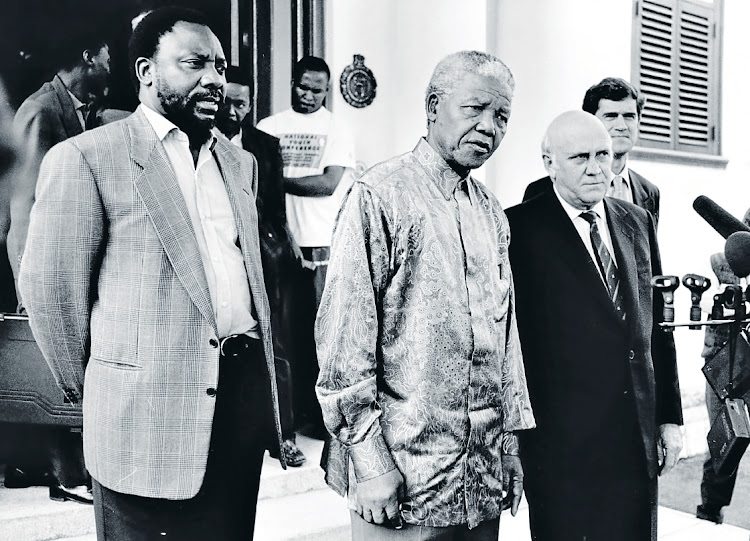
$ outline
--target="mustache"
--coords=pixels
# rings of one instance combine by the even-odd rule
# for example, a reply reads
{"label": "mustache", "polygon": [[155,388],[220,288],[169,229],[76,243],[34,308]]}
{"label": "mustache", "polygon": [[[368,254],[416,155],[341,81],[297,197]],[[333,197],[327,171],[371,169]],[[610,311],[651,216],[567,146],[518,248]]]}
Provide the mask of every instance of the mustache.
{"label": "mustache", "polygon": [[192,95],[189,99],[192,102],[202,101],[208,99],[213,99],[220,103],[224,102],[224,93],[220,90],[216,90],[214,91],[204,91],[198,92]]}

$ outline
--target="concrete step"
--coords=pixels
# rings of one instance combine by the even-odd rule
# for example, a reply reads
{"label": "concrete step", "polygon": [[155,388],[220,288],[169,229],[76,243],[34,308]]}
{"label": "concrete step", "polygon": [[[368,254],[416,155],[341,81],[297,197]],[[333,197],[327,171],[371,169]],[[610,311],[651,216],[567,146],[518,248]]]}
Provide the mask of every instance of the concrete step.
{"label": "concrete step", "polygon": [[[309,460],[301,467],[282,471],[277,461],[265,456],[259,496],[255,539],[259,541],[345,541],[350,539],[349,514],[345,500],[326,487],[319,464],[322,442],[299,436],[298,444]],[[70,502],[50,502],[46,488],[34,487],[26,489],[0,489],[0,541],[96,541],[92,507]],[[725,541],[747,541],[749,531],[726,525],[719,526],[699,520],[692,515],[664,508],[659,508],[659,539],[667,541],[705,541],[709,539],[721,539]],[[516,518],[505,512],[501,520],[500,539],[512,539],[516,541],[530,541],[527,506],[524,499]]]}
{"label": "concrete step", "polygon": [[0,539],[7,541],[39,541],[84,535],[95,532],[92,506],[71,502],[56,502],[49,499],[47,487],[32,487],[23,489],[0,489]]}
{"label": "concrete step", "polygon": [[[259,541],[348,541],[350,537],[350,528],[348,522],[348,512],[340,511],[345,507],[343,500],[329,491],[314,491],[277,500],[270,506],[271,501],[259,502],[258,519],[255,538]],[[747,541],[750,531],[730,525],[718,525],[705,521],[699,520],[687,513],[659,507],[659,541],[705,541],[721,539],[723,541]],[[531,541],[528,525],[528,509],[524,502],[515,518],[506,512],[501,519],[499,540]],[[58,541],[96,541],[95,534],[82,536],[58,539]]]}
{"label": "concrete step", "polygon": [[[260,541],[346,541],[350,539],[349,513],[347,509],[345,500],[327,488],[278,498],[267,498],[259,501],[258,505],[255,538]],[[43,539],[57,539],[61,541],[96,541],[95,533],[70,537],[64,534],[60,537],[48,537]],[[1,540],[28,541],[28,537],[0,537]]]}
{"label": "concrete step", "polygon": [[[92,507],[72,502],[56,502],[49,500],[47,487],[32,487],[24,489],[6,489],[0,486],[0,541],[45,541],[55,539],[84,537],[84,539],[94,539],[95,526]],[[291,509],[297,509],[295,501],[286,504],[287,498],[313,491],[340,499],[325,486],[322,470],[319,465],[323,442],[298,435],[298,445],[308,459],[301,467],[282,470],[277,460],[265,455],[259,494],[259,527],[263,514],[260,510],[270,503],[272,508],[282,505],[288,505],[286,516],[295,517]],[[280,522],[289,522],[283,513],[273,516]],[[315,504],[303,499],[303,504],[315,510]],[[344,503],[336,506],[345,511]],[[271,531],[269,524],[266,531]]]}

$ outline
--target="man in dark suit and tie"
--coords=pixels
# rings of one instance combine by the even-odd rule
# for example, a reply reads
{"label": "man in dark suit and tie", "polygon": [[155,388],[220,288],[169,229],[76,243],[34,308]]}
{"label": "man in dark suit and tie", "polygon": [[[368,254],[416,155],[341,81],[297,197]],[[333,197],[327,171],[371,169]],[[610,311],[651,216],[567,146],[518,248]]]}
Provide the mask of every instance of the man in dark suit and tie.
{"label": "man in dark suit and tie", "polygon": [[103,97],[110,71],[110,60],[109,49],[102,30],[90,30],[79,33],[73,33],[67,42],[58,44],[57,73],[51,81],[45,83],[22,103],[14,117],[14,128],[21,136],[27,156],[26,169],[14,178],[11,200],[11,223],[8,235],[8,252],[15,279],[17,280],[20,261],[24,249],[28,227],[29,214],[34,201],[34,194],[41,161],[52,146],[78,134],[91,127],[97,113],[89,110],[95,101]]}
{"label": "man in dark suit and tie", "polygon": [[629,203],[604,196],[612,159],[612,142],[604,126],[592,114],[574,110],[560,115],[549,127],[543,143],[543,159],[554,188],[506,211],[511,225],[510,257],[517,294],[518,322],[531,401],[538,427],[522,435],[521,448],[533,539],[540,541],[591,540],[641,541],[656,538],[657,474],[666,472],[676,463],[682,444],[680,428],[682,416],[673,337],[657,327],[662,309],[661,297],[653,295],[649,279],[662,272],[652,215]]}
{"label": "man in dark suit and tie", "polygon": [[[627,163],[628,154],[636,143],[639,133],[639,125],[641,112],[645,103],[645,99],[634,86],[622,79],[609,77],[588,89],[584,98],[582,109],[596,116],[604,125],[611,137],[613,154],[612,163],[612,177],[608,181],[606,195],[630,202],[650,212],[654,219],[654,224],[658,227],[660,194],[658,188],[638,173],[628,168]],[[543,192],[552,190],[552,184],[549,175],[528,185],[523,197],[525,201]]]}

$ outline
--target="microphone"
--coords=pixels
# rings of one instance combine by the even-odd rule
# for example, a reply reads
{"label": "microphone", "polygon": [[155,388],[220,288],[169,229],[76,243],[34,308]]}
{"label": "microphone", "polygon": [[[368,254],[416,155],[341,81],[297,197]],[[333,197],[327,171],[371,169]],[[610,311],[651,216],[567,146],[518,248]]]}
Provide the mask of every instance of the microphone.
{"label": "microphone", "polygon": [[750,232],[750,228],[730,214],[708,197],[701,195],[694,200],[693,205],[694,210],[713,228],[726,239],[735,232]]}
{"label": "microphone", "polygon": [[739,277],[745,277],[750,275],[750,232],[744,231],[738,231],[729,235],[725,244],[724,254],[727,262],[735,275]]}

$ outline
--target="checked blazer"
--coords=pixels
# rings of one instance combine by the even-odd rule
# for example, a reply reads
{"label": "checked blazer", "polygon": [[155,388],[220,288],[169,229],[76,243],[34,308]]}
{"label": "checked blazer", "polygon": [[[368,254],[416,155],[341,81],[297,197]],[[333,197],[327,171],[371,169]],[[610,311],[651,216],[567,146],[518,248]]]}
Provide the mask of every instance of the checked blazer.
{"label": "checked blazer", "polygon": [[[20,285],[35,337],[60,387],[74,400],[83,396],[84,451],[87,469],[103,485],[118,492],[153,498],[186,499],[195,496],[202,484],[210,442],[219,366],[217,327],[196,238],[182,193],[163,146],[141,109],[129,117],[65,141],[52,148],[42,163],[21,271]],[[254,157],[220,138],[213,149],[231,204],[265,353],[270,398],[278,439],[280,430],[268,303],[263,283],[256,211],[257,172]]]}

